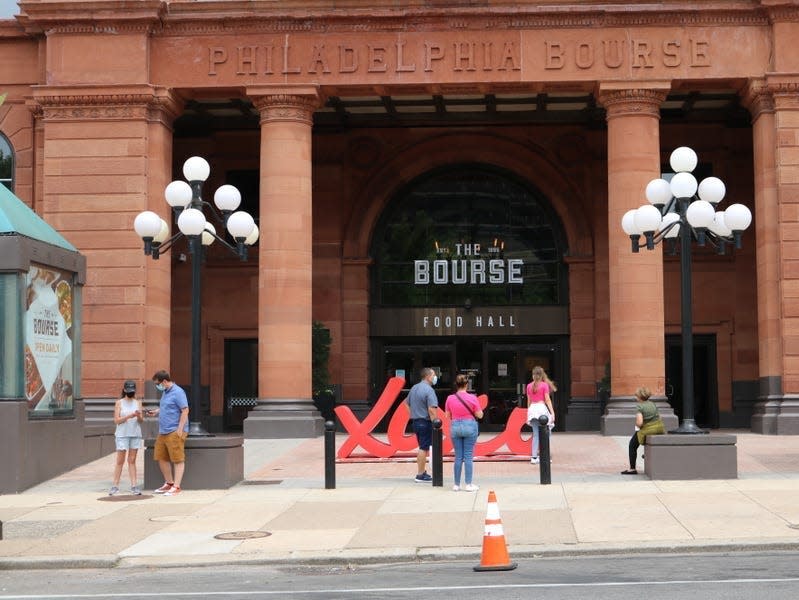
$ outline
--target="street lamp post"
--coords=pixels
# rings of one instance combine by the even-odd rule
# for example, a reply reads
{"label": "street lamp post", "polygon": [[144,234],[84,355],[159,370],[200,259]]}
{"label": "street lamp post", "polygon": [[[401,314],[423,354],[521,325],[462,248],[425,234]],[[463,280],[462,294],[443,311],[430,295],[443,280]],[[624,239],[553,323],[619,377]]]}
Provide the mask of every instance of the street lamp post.
{"label": "street lamp post", "polygon": [[[691,173],[697,165],[697,154],[687,146],[673,150],[669,162],[675,174],[670,182],[660,178],[651,180],[646,188],[647,205],[626,212],[622,219],[622,228],[631,238],[632,252],[637,253],[642,246],[652,251],[656,244],[665,240],[671,254],[676,253],[676,240],[679,236],[681,296],[682,380],[682,421],[679,427],[671,432],[688,434],[707,433],[696,425],[694,417],[694,375],[693,366],[691,242],[695,239],[700,247],[709,243],[716,248],[718,254],[724,254],[729,243],[740,250],[742,233],[751,223],[751,211],[743,204],[733,204],[723,211],[716,211],[715,207],[724,197],[726,190],[724,183],[716,177],[705,178],[699,185]],[[645,242],[639,242],[642,234]]]}
{"label": "street lamp post", "polygon": [[[201,420],[201,271],[204,249],[216,240],[239,257],[243,261],[247,261],[247,248],[258,240],[259,231],[252,216],[244,211],[237,211],[241,201],[241,193],[233,185],[221,185],[213,195],[216,208],[202,200],[202,187],[210,173],[210,166],[204,158],[194,156],[186,160],[183,167],[183,174],[188,182],[180,180],[173,181],[165,188],[165,199],[172,209],[177,221],[179,231],[170,237],[168,223],[153,211],[143,211],[135,218],[134,229],[144,242],[144,253],[156,260],[182,237],[187,237],[192,263],[191,303],[191,358],[190,362],[191,394],[189,436],[209,436],[202,426]],[[217,234],[214,225],[207,221],[204,210],[207,206],[213,219],[225,226],[235,243],[231,244]]]}

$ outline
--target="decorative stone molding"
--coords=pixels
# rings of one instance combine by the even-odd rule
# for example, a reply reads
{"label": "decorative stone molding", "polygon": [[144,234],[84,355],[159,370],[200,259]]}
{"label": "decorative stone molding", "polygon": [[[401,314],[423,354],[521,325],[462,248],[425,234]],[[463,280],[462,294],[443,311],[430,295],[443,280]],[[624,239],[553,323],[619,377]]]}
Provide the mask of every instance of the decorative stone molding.
{"label": "decorative stone molding", "polygon": [[775,108],[773,95],[765,80],[761,79],[752,79],[748,83],[742,93],[742,103],[749,111],[754,122],[762,113],[773,113]]}
{"label": "decorative stone molding", "polygon": [[[298,9],[296,18],[286,13],[292,9],[281,5],[280,12],[263,10],[256,11],[228,8],[208,3],[199,8],[195,5],[172,5],[164,23],[164,32],[170,35],[217,34],[232,32],[301,32],[324,33],[349,32],[447,31],[455,29],[477,31],[497,30],[641,27],[729,26],[734,27],[766,26],[770,24],[769,16],[760,9],[698,11],[692,6],[685,9],[668,11],[643,9],[633,13],[626,6],[615,10],[612,6],[597,10],[586,9],[582,12],[575,12],[569,7],[554,7],[543,13],[540,7],[521,5],[505,10],[498,8],[486,14],[482,6],[466,7],[458,9],[407,6],[400,13],[389,6],[381,7],[379,2],[367,15],[355,10],[346,15],[343,9],[334,15],[327,11]],[[773,11],[783,13],[789,9],[773,9]]]}
{"label": "decorative stone molding", "polygon": [[31,106],[38,105],[36,112],[40,113],[45,121],[94,120],[137,120],[160,121],[169,126],[181,112],[181,104],[170,91],[163,88],[147,89],[143,91],[133,90],[115,92],[106,88],[93,93],[85,88],[76,88],[72,94],[69,88],[60,88],[56,90],[41,89],[34,92],[34,100]]}
{"label": "decorative stone molding", "polygon": [[661,106],[668,94],[668,90],[647,88],[625,89],[601,90],[597,96],[598,102],[606,108],[606,119],[629,115],[648,115],[659,118]]}
{"label": "decorative stone molding", "polygon": [[126,3],[124,10],[119,8],[119,3],[112,0],[89,0],[71,3],[59,2],[35,2],[23,0],[20,4],[20,13],[16,19],[28,33],[38,34],[43,32],[47,35],[55,34],[92,33],[111,34],[136,32],[149,33],[161,27],[161,23],[167,11],[167,3],[163,0],[138,0],[134,3]]}
{"label": "decorative stone molding", "polygon": [[799,22],[799,6],[792,5],[788,6],[782,5],[784,6],[773,6],[767,8],[769,18],[772,23]]}
{"label": "decorative stone molding", "polygon": [[313,122],[313,112],[319,105],[319,98],[315,96],[285,93],[269,94],[253,96],[253,104],[260,114],[260,121],[261,125],[271,122],[279,122],[292,121],[304,123],[311,126]]}

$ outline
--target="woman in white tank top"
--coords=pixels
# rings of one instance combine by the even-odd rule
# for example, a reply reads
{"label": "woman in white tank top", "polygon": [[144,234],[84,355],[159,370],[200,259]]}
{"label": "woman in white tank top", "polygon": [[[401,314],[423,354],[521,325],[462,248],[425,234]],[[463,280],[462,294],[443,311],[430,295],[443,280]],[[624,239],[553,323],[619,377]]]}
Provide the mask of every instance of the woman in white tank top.
{"label": "woman in white tank top", "polygon": [[136,383],[132,380],[126,380],[123,386],[122,396],[116,402],[114,411],[116,454],[116,460],[113,483],[108,495],[116,495],[119,491],[119,484],[123,467],[127,459],[128,469],[131,485],[131,493],[135,495],[141,495],[141,490],[137,483],[136,456],[143,443],[141,425],[143,418],[143,409],[140,401],[135,398],[136,392]]}

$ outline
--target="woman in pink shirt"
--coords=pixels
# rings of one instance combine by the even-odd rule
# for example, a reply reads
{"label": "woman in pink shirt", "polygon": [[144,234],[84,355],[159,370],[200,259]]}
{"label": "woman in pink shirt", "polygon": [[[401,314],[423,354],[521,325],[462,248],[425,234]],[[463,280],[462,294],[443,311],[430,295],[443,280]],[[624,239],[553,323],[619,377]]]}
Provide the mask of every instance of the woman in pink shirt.
{"label": "woman in pink shirt", "polygon": [[451,422],[450,432],[455,452],[454,465],[454,480],[453,491],[460,491],[461,472],[465,469],[465,491],[478,491],[478,486],[472,484],[473,468],[473,453],[478,434],[478,424],[476,419],[482,418],[483,412],[476,396],[466,391],[468,384],[468,377],[464,374],[458,374],[455,381],[456,387],[456,392],[448,396],[445,403],[445,411]]}
{"label": "woman in pink shirt", "polygon": [[526,390],[528,402],[527,420],[533,431],[531,459],[531,463],[539,464],[539,431],[538,420],[540,416],[547,415],[549,419],[547,433],[554,427],[555,415],[550,396],[550,392],[556,389],[541,366],[535,366],[532,371],[532,380],[527,386]]}

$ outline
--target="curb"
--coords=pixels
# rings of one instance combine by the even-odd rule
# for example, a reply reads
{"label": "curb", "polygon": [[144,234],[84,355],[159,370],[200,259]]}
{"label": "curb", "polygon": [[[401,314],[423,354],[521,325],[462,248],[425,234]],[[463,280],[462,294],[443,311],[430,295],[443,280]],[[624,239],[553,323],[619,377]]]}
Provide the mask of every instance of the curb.
{"label": "curb", "polygon": [[88,556],[77,555],[75,556],[41,556],[19,557],[0,557],[0,571],[5,570],[83,569],[106,569],[118,566],[120,558],[116,555],[104,555]]}
{"label": "curb", "polygon": [[[424,547],[418,548],[387,549],[376,552],[372,549],[346,550],[323,555],[298,552],[279,557],[266,555],[259,556],[207,555],[120,557],[115,555],[58,557],[51,556],[9,557],[0,558],[0,570],[104,569],[117,568],[174,568],[228,566],[278,566],[325,565],[336,566],[393,564],[417,562],[480,560],[480,547]],[[540,546],[510,546],[509,553],[514,558],[546,558],[602,556],[640,554],[687,554],[776,551],[799,551],[799,540],[782,539],[771,541],[756,540],[711,542],[638,544],[634,546],[590,544]]]}

